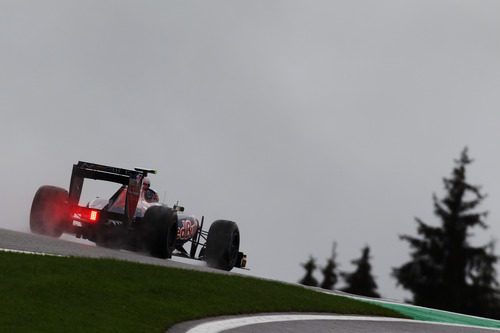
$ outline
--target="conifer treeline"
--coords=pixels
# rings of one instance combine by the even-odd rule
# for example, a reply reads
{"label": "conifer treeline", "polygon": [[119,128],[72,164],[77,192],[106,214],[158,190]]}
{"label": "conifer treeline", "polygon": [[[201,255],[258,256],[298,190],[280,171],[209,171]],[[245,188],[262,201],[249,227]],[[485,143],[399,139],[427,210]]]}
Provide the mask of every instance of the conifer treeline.
{"label": "conifer treeline", "polygon": [[302,265],[306,271],[305,276],[298,282],[304,285],[313,286],[319,286],[324,289],[333,290],[337,282],[339,275],[344,281],[345,287],[339,290],[353,294],[377,298],[381,296],[377,292],[377,285],[371,273],[370,254],[370,248],[367,246],[362,249],[362,254],[360,258],[350,261],[356,268],[351,272],[341,272],[337,270],[336,253],[336,246],[335,242],[331,257],[327,259],[327,263],[321,270],[323,279],[320,285],[313,275],[313,272],[318,268],[316,264],[315,259],[311,256],[307,262]]}
{"label": "conifer treeline", "polygon": [[[451,177],[443,179],[445,194],[441,200],[433,194],[434,212],[439,222],[437,226],[432,226],[416,218],[418,236],[403,235],[399,237],[410,245],[410,260],[399,267],[393,268],[392,275],[397,284],[410,291],[414,297],[410,302],[417,305],[491,318],[500,319],[500,290],[495,266],[499,258],[494,252],[494,241],[480,246],[473,246],[469,241],[472,229],[477,227],[487,229],[486,220],[488,212],[476,210],[486,197],[480,186],[469,183],[466,176],[466,169],[473,161],[469,157],[467,148],[464,148],[452,171]],[[323,274],[323,280],[320,287],[333,290],[340,274],[346,285],[342,290],[354,294],[379,298],[375,281],[371,274],[370,249],[367,245],[363,250],[360,258],[352,261],[356,269],[350,273],[337,271],[335,247],[332,256],[321,270]],[[316,265],[314,257],[310,257],[309,261],[302,265],[306,270],[306,274],[300,283],[317,286],[318,284],[313,275]]]}

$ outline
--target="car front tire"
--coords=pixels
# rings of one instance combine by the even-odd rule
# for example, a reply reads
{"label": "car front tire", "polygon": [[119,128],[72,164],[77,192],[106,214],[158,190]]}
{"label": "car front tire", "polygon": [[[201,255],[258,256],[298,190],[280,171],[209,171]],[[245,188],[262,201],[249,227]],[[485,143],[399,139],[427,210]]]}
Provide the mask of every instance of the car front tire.
{"label": "car front tire", "polygon": [[240,235],[238,227],[236,223],[232,221],[222,220],[218,220],[213,222],[209,229],[205,253],[207,264],[211,267],[223,270],[230,271],[236,264],[238,256],[240,240]]}

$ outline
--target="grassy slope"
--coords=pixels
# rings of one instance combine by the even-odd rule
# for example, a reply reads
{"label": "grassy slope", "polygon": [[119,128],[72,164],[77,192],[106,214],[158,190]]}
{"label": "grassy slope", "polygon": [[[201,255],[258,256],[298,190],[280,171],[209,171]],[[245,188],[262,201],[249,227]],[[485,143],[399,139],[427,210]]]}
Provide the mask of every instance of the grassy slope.
{"label": "grassy slope", "polygon": [[178,322],[226,314],[293,311],[302,312],[306,311],[394,316],[402,316],[396,312],[370,304],[336,296],[320,294],[304,288],[251,278],[199,272],[110,260],[81,258],[65,258],[9,253],[0,253],[0,331],[11,332],[105,331],[110,332],[161,332]]}

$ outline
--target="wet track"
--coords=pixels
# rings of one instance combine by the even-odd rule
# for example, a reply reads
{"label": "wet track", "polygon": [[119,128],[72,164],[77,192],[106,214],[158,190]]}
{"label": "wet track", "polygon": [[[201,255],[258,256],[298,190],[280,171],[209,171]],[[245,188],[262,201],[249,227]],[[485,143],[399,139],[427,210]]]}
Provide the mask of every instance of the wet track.
{"label": "wet track", "polygon": [[[94,246],[89,242],[80,240],[68,235],[63,236],[63,239],[57,239],[33,234],[14,231],[4,229],[0,229],[0,249],[5,249],[19,251],[23,251],[66,256],[78,256],[96,258],[111,258],[141,263],[180,268],[222,273],[222,272],[208,267],[202,262],[193,260],[178,258],[174,258],[174,260],[166,260],[151,257],[145,254],[122,250],[116,250]],[[189,264],[183,261],[191,262]]]}
{"label": "wet track", "polygon": [[[235,317],[229,317],[182,323],[171,328],[168,332],[173,333],[187,332],[192,333],[241,332],[372,332],[490,332],[499,330],[448,325],[401,321],[376,321],[372,319],[338,316],[327,319],[323,317],[318,321],[311,318],[304,320],[288,317],[288,321],[279,320],[269,321],[258,319],[254,316],[242,316],[240,321],[232,326],[228,326],[221,319],[235,319]],[[171,260],[164,260],[148,256],[144,254],[121,250],[113,250],[94,246],[89,243],[68,237],[57,239],[26,233],[0,229],[0,249],[4,250],[31,252],[67,256],[80,256],[96,258],[111,258],[141,263],[219,273],[226,274],[246,274],[245,270],[231,273],[216,270],[208,267],[202,262],[178,258]]]}

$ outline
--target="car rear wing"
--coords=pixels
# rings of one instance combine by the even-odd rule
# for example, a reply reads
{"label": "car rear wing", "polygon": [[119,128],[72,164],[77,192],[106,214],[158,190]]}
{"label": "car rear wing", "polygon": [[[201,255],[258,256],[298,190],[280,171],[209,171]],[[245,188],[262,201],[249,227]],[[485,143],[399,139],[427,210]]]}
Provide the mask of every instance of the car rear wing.
{"label": "car rear wing", "polygon": [[156,174],[156,170],[151,169],[137,168],[133,170],[125,169],[103,165],[92,163],[79,161],[78,163],[73,165],[69,191],[69,204],[74,207],[78,206],[82,191],[84,179],[92,179],[113,182],[128,186],[125,214],[125,221],[130,222],[134,215],[140,191],[140,187],[142,183],[142,179],[150,173]]}

